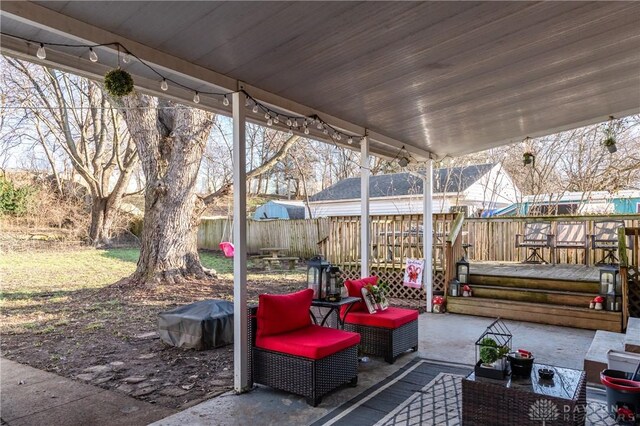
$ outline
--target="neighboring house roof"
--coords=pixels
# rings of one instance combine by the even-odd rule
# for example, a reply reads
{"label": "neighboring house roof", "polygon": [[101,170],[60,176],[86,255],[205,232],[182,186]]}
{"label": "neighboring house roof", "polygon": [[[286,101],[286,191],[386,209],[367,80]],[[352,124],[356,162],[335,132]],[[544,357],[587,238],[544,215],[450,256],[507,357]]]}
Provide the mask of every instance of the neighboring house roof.
{"label": "neighboring house roof", "polygon": [[[440,193],[444,192],[455,193],[462,192],[491,170],[496,164],[483,164],[477,165],[449,168],[434,169],[434,193]],[[423,179],[409,173],[392,174],[371,176],[369,184],[370,198],[383,197],[388,197],[419,194],[423,192]],[[310,197],[310,202],[319,201],[359,199],[361,194],[360,177],[355,177],[342,180],[328,188]]]}

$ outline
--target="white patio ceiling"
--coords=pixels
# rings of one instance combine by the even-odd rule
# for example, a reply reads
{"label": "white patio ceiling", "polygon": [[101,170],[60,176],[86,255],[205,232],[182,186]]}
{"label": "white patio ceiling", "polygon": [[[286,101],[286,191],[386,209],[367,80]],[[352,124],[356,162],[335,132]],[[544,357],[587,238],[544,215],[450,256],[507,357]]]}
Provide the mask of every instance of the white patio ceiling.
{"label": "white patio ceiling", "polygon": [[[433,153],[438,156],[463,154],[604,120],[640,112],[640,2],[156,2],[0,2],[2,32],[41,41],[105,43],[117,41],[167,75],[195,89],[232,92],[242,83],[250,95],[283,111],[304,115],[316,114],[337,127],[354,134],[370,133],[371,153],[395,157],[402,144],[420,160]],[[89,76],[100,76],[118,63],[110,47],[97,49],[101,62],[94,64],[87,59],[88,51],[48,47],[47,62]],[[194,93],[172,86],[167,94],[159,91],[159,78],[134,61],[122,67],[130,71],[140,89],[190,102]],[[2,35],[3,52],[35,60],[36,46]],[[200,106],[229,113],[218,99],[204,97]],[[265,119],[248,111],[248,118],[257,122]]]}

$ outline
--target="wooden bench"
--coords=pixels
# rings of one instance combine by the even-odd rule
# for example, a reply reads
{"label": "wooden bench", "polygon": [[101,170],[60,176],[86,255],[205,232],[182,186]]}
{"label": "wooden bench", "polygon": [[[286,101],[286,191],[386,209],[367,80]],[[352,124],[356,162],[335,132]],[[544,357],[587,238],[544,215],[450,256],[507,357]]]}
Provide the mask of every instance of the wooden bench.
{"label": "wooden bench", "polygon": [[293,270],[298,260],[298,257],[264,257],[260,260],[264,263],[265,270],[270,270],[273,263],[278,263],[283,266],[286,261],[288,264],[288,269]]}

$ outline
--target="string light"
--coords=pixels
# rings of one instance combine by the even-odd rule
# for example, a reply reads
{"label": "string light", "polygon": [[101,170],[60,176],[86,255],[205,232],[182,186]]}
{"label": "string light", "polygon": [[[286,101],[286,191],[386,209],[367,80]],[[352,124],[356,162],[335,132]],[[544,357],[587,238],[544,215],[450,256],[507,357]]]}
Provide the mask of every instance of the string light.
{"label": "string light", "polygon": [[[95,48],[110,46],[118,49],[118,62],[120,58],[120,51],[124,53],[122,60],[125,64],[131,63],[133,59],[137,59],[141,66],[145,67],[160,79],[160,87],[161,91],[167,91],[170,82],[179,87],[194,92],[193,103],[200,104],[200,95],[210,95],[220,97],[224,106],[230,106],[229,94],[209,91],[197,91],[193,88],[166,76],[130,51],[119,42],[114,42],[98,44],[77,44],[46,42],[31,39],[0,31],[1,35],[25,41],[25,42],[39,45],[35,55],[41,60],[46,59],[46,53],[45,46],[56,46],[68,48],[89,49],[89,60],[94,63],[99,61]],[[326,135],[332,134],[331,139],[340,140],[345,136],[348,144],[353,144],[353,136],[335,128],[323,120],[318,115],[308,116],[294,116],[278,112],[259,102],[245,91],[241,90],[247,97],[245,104],[246,108],[252,105],[252,113],[258,113],[261,109],[266,112],[264,116],[268,125],[279,124],[281,119],[290,128],[300,128],[306,136],[310,134],[310,126],[314,125]]]}
{"label": "string light", "polygon": [[36,55],[38,59],[44,60],[46,57],[46,53],[45,48],[43,43],[40,43],[40,46],[37,51]]}

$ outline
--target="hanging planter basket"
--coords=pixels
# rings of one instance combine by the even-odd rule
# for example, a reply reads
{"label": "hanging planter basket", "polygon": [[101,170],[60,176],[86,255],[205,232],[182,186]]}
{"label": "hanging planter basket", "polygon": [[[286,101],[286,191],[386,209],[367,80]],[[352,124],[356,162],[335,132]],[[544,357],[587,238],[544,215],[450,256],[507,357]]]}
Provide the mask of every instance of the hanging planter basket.
{"label": "hanging planter basket", "polygon": [[535,156],[534,154],[530,152],[526,152],[525,154],[524,152],[522,159],[525,166],[530,164],[534,162]]}
{"label": "hanging planter basket", "polygon": [[603,144],[608,150],[611,153],[615,153],[617,150],[616,144],[616,140],[613,136],[609,136],[604,140]]}
{"label": "hanging planter basket", "polygon": [[134,90],[134,81],[130,74],[119,67],[108,72],[105,76],[104,83],[106,91],[112,96],[116,98],[129,95]]}

